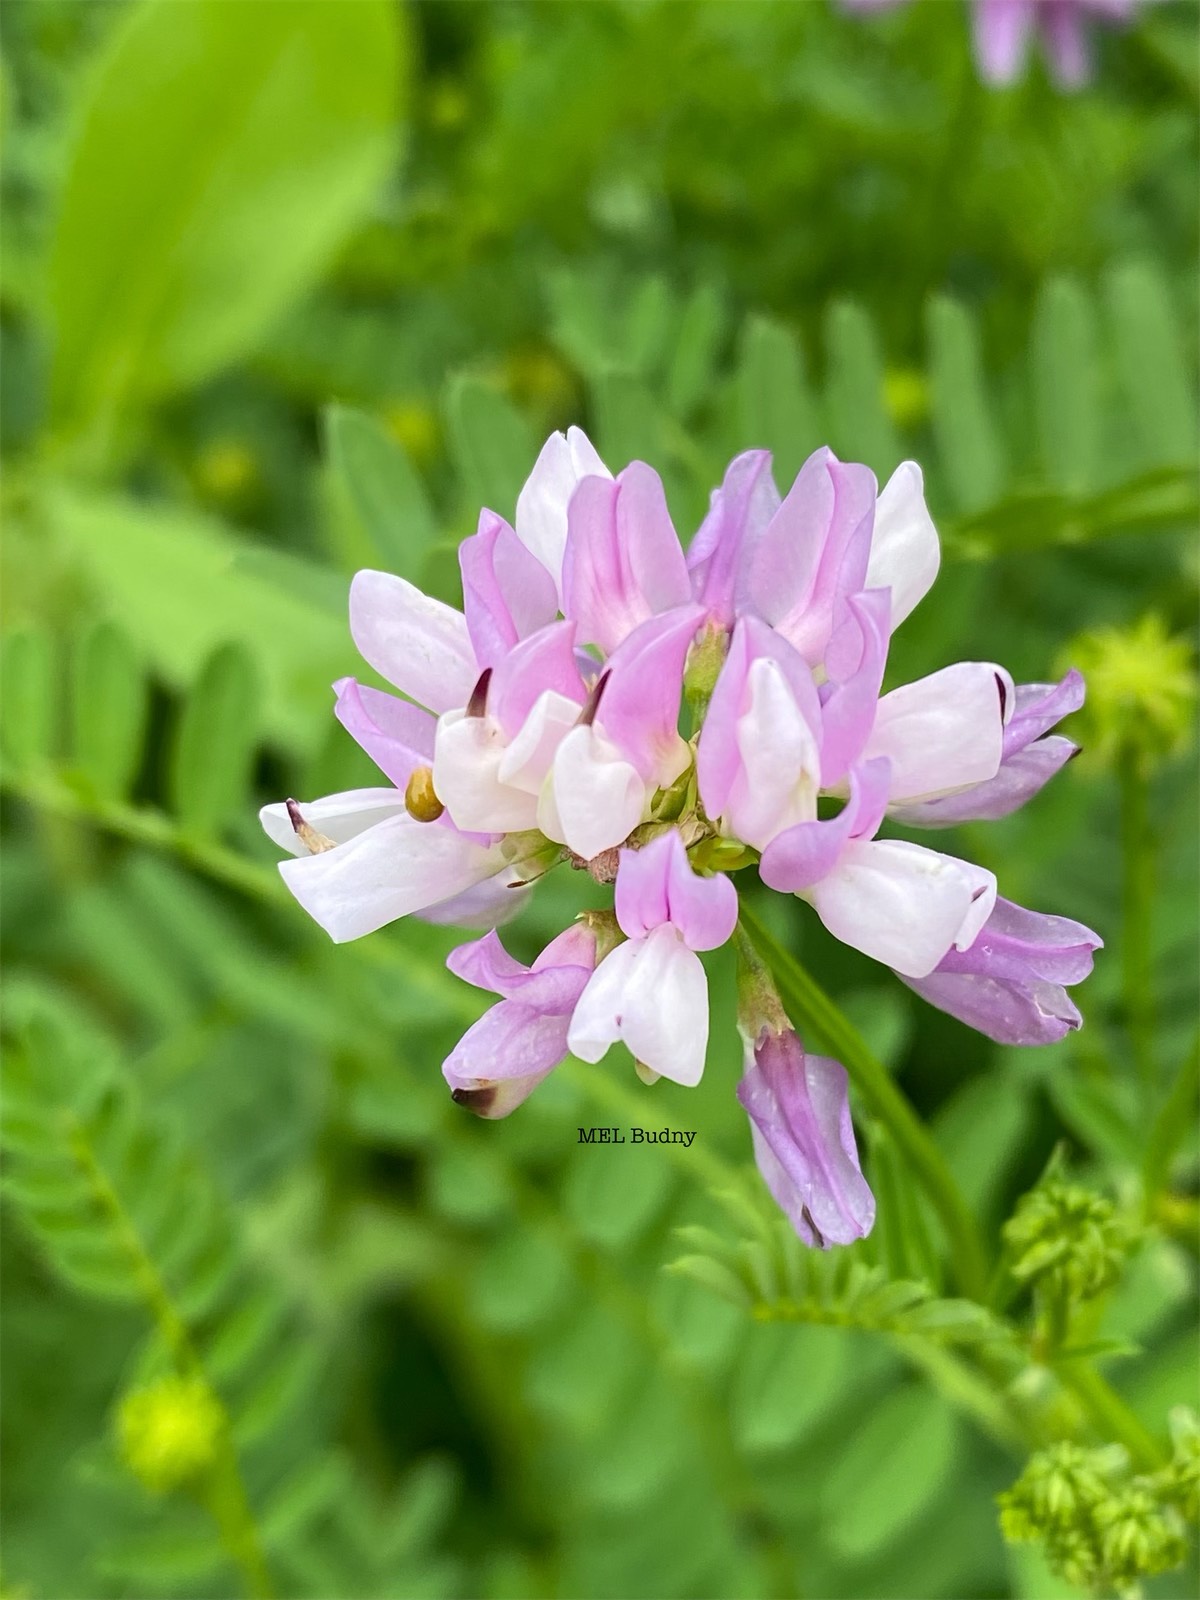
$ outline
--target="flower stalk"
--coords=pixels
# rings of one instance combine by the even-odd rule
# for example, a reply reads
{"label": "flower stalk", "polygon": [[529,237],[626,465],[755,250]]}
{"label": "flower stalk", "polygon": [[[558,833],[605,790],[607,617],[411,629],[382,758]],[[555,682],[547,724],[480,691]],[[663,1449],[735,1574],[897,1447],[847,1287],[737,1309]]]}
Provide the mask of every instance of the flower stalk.
{"label": "flower stalk", "polygon": [[946,1162],[926,1129],[846,1016],[790,954],[782,948],[752,911],[743,906],[740,916],[744,930],[771,973],[793,1021],[806,1027],[842,1062],[868,1108],[886,1128],[941,1219],[959,1288],[966,1294],[982,1301],[987,1293],[987,1262],[978,1228]]}

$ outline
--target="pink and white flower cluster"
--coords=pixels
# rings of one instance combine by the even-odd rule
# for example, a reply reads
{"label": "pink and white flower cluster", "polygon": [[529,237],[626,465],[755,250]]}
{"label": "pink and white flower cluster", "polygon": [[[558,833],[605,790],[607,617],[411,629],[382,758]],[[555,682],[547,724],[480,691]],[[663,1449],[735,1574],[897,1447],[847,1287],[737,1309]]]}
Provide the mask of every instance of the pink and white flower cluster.
{"label": "pink and white flower cluster", "polygon": [[[621,1039],[644,1077],[694,1085],[703,1073],[708,1033],[708,987],[698,955],[731,939],[739,912],[730,872],[755,863],[766,886],[805,899],[834,936],[886,965],[932,1003],[1007,1044],[1051,1042],[1081,1021],[1065,989],[1086,975],[1099,939],[1083,926],[1000,901],[990,871],[911,841],[878,836],[887,818],[921,829],[1008,814],[1034,795],[1075,751],[1050,729],[1083,701],[1082,679],[1018,687],[998,663],[965,661],[883,693],[889,639],[934,583],[940,550],[916,464],[902,463],[880,492],[873,472],[818,449],[781,497],[764,450],[734,459],[685,553],[656,472],[636,461],[614,477],[579,429],[549,438],[518,500],[514,525],[489,510],[461,547],[462,612],[383,572],[359,572],[350,589],[350,628],[360,653],[400,697],[344,679],[335,685],[337,717],[382,770],[385,786],[264,808],[264,828],[293,857],[280,865],[290,891],[336,941],[358,938],[403,915],[493,930],[450,955],[451,970],[501,998],[458,1044],[443,1069],[456,1099],[488,1118],[509,1114],[568,1053],[593,1062]],[[803,1236],[817,1243],[843,1242],[868,1230],[874,1206],[859,1170],[841,1066],[804,1052],[785,1028],[749,1037],[742,1096],[765,1177]],[[494,928],[518,911],[535,879],[561,863],[615,884],[615,914],[591,913],[556,938],[528,969],[506,952]]]}
{"label": "pink and white flower cluster", "polygon": [[[1088,82],[1092,74],[1092,32],[1099,26],[1123,26],[1132,21],[1137,5],[1146,0],[973,0],[973,44],[981,76],[993,86],[1008,86],[1020,77],[1032,43],[1040,46],[1053,79],[1061,89],[1076,90]],[[862,12],[880,11],[907,4],[909,0],[841,0],[845,7]]]}

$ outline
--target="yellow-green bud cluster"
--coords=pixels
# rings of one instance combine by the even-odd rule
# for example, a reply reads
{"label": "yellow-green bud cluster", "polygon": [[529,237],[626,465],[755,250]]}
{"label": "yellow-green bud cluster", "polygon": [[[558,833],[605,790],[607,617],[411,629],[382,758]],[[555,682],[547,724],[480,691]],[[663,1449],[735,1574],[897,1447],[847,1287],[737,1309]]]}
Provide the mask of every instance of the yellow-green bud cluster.
{"label": "yellow-green bud cluster", "polygon": [[167,1492],[201,1476],[215,1461],[224,1414],[219,1403],[203,1379],[172,1375],[130,1392],[121,1402],[117,1422],[121,1454],[128,1467],[146,1487],[157,1493]]}
{"label": "yellow-green bud cluster", "polygon": [[1161,618],[1152,613],[1130,628],[1097,630],[1074,639],[1064,657],[1081,671],[1087,680],[1087,703],[1081,714],[1080,740],[1089,753],[1110,764],[1126,758],[1131,751],[1148,760],[1160,759],[1185,747],[1193,727],[1197,694],[1197,674],[1188,640],[1170,637]]}
{"label": "yellow-green bud cluster", "polygon": [[1181,1564],[1187,1553],[1180,1498],[1173,1493],[1170,1469],[1150,1477],[1129,1477],[1127,1457],[1117,1445],[1093,1451],[1067,1442],[1035,1454],[1014,1486],[999,1497],[1001,1531],[1008,1541],[1040,1543],[1051,1569],[1074,1585],[1104,1593],[1128,1593],[1145,1578]]}
{"label": "yellow-green bud cluster", "polygon": [[1051,1174],[1021,1200],[1012,1218],[1004,1226],[1003,1235],[1012,1274],[1017,1280],[1074,1302],[1092,1298],[1116,1281],[1131,1241],[1128,1228],[1117,1216],[1111,1202],[1099,1194]]}

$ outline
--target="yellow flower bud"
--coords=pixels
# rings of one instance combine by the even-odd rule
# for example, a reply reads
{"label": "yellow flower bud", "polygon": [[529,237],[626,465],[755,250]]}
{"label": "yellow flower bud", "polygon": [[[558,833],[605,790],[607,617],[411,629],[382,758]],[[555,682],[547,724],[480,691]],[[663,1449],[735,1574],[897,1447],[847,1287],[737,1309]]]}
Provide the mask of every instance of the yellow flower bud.
{"label": "yellow flower bud", "polygon": [[202,1475],[214,1463],[223,1418],[221,1406],[203,1379],[171,1376],[128,1393],[121,1402],[117,1422],[121,1454],[133,1474],[148,1488],[157,1493],[166,1492]]}

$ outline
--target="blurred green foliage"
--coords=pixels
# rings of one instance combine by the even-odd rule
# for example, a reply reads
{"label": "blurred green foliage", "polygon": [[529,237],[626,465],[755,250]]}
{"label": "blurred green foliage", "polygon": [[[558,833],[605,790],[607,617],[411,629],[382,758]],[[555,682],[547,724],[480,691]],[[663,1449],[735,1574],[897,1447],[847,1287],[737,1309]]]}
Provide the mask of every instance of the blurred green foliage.
{"label": "blurred green foliage", "polygon": [[[832,1260],[805,1254],[763,1209],[732,1084],[739,1069],[729,962],[713,958],[714,1036],[703,1087],[642,1089],[623,1061],[562,1068],[510,1122],[478,1125],[449,1103],[438,1063],[482,1003],[440,965],[453,934],[407,924],[335,950],[287,898],[254,822],[255,803],[374,781],[327,709],[329,681],[356,668],[344,618],[349,573],[376,563],[454,597],[454,546],[486,502],[506,516],[547,429],[581,420],[613,465],[639,455],[662,471],[680,530],[693,529],[731,451],[767,444],[782,480],[822,441],[884,473],[906,454],[922,461],[947,557],[937,589],[895,642],[897,680],[972,656],[1045,680],[1075,636],[1120,665],[1167,641],[1177,728],[1155,732],[1162,684],[1125,669],[1089,751],[1024,813],[949,844],[998,871],[1007,896],[1093,924],[1108,944],[1082,999],[1088,1025],[1058,1047],[1021,1053],[967,1034],[780,903],[756,908],[835,998],[923,1116],[999,1262],[1000,1231],[1058,1143],[1129,1247],[1070,1333],[1126,1404],[1126,1436],[1165,1451],[1168,1410],[1196,1398],[1196,789],[1186,734],[1195,610],[1197,8],[1150,6],[1131,32],[1106,38],[1096,87],[1063,99],[1039,75],[1001,95],[976,83],[958,11],[924,4],[864,21],[827,4],[333,0],[6,0],[2,21],[3,774],[5,870],[4,1593],[26,1596],[593,1596],[1019,1597],[1065,1593],[1034,1547],[1004,1547],[993,1502],[1040,1442],[1113,1443],[1067,1352],[1032,1348],[1027,1289],[1000,1268],[989,1309],[958,1297],[936,1224],[885,1128],[861,1127],[881,1222],[869,1245]],[[662,1120],[700,1130],[693,1147],[578,1147],[577,1124]],[[565,923],[587,889],[554,875],[511,933],[525,956]],[[1151,1594],[1194,1593],[1195,1568],[1153,1579]]]}

